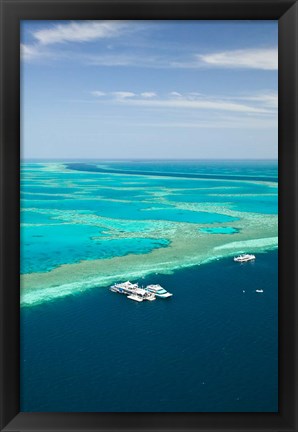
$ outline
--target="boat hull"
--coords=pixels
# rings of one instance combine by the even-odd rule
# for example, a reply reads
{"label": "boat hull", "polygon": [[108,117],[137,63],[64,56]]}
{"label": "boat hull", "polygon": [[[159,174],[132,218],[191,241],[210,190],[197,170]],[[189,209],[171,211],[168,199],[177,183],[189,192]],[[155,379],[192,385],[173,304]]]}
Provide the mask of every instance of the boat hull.
{"label": "boat hull", "polygon": [[138,302],[142,302],[144,300],[141,298],[136,296],[130,295],[128,295],[127,298]]}

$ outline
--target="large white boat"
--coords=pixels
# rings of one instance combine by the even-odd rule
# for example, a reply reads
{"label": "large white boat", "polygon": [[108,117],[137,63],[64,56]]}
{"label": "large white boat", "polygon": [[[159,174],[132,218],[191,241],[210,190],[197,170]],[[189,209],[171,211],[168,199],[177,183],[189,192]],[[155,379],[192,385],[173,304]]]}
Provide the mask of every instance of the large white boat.
{"label": "large white boat", "polygon": [[243,254],[241,255],[240,255],[236,257],[234,257],[234,261],[237,262],[241,262],[239,263],[251,261],[256,259],[255,255],[249,254]]}
{"label": "large white boat", "polygon": [[110,290],[118,293],[127,295],[128,298],[136,301],[140,302],[144,300],[152,301],[156,299],[154,293],[148,292],[148,291],[144,289],[139,287],[138,284],[133,284],[129,281],[126,282],[117,284],[115,284],[109,288],[111,289]]}
{"label": "large white boat", "polygon": [[151,284],[153,285],[148,285],[145,289],[149,292],[154,294],[155,296],[163,298],[167,298],[172,296],[173,294],[166,291],[164,288],[157,284]]}
{"label": "large white boat", "polygon": [[115,284],[110,287],[110,290],[114,292],[117,292],[123,294],[132,294],[135,290],[139,288],[138,285],[139,284],[134,284],[129,281],[127,281],[127,282]]}

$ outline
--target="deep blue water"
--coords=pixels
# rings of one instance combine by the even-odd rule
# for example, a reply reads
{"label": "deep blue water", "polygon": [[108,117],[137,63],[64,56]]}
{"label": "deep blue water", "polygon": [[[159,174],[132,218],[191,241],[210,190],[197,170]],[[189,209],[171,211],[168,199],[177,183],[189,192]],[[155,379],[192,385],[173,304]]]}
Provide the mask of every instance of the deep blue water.
{"label": "deep blue water", "polygon": [[[229,258],[192,268],[181,270],[172,275],[159,275],[148,277],[143,283],[160,283],[175,295],[171,299],[137,304],[104,288],[100,288],[33,307],[21,308],[21,411],[194,411],[198,412],[243,411],[278,411],[277,389],[277,251],[257,255],[257,262],[238,265]],[[265,291],[259,294],[254,291],[261,288]]]}
{"label": "deep blue water", "polygon": [[82,171],[108,173],[114,173],[136,175],[149,175],[168,176],[190,178],[216,178],[221,179],[260,180],[277,182],[276,161],[270,160],[252,160],[248,161],[230,160],[221,160],[219,165],[217,160],[168,161],[148,160],[150,161],[139,160],[134,161],[114,161],[110,163],[102,161],[97,164],[85,162],[72,162],[65,165],[73,170]]}

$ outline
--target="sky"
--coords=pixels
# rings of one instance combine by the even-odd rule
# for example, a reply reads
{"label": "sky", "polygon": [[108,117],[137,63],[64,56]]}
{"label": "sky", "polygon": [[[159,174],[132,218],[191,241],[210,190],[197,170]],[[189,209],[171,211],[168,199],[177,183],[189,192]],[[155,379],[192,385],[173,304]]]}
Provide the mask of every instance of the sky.
{"label": "sky", "polygon": [[21,158],[67,159],[276,159],[278,144],[277,98],[278,62],[278,22],[273,21],[117,21],[21,21]]}

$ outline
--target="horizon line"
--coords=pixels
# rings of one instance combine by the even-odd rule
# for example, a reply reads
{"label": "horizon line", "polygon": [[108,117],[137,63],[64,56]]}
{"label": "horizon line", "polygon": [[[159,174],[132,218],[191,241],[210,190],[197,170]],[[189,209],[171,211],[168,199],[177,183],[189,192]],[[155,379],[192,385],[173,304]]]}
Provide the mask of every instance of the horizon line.
{"label": "horizon line", "polygon": [[22,161],[33,160],[41,160],[60,161],[64,161],[68,160],[79,161],[79,160],[86,161],[91,161],[89,160],[98,161],[217,161],[260,161],[278,161],[278,158],[91,158],[93,157],[88,158],[84,157],[85,158],[69,158],[65,157],[61,158],[56,158],[34,157],[27,157],[19,159]]}

